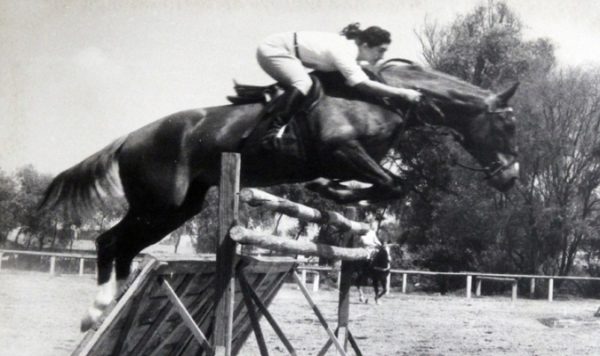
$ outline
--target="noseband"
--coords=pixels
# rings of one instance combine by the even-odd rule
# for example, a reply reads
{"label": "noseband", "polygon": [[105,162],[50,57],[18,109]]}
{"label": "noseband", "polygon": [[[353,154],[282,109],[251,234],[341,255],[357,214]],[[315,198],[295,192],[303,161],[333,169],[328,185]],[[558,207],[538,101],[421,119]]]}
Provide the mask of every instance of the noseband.
{"label": "noseband", "polygon": [[457,161],[454,162],[454,164],[460,167],[471,171],[484,173],[485,175],[484,179],[488,180],[501,173],[511,167],[516,161],[516,157],[514,155],[511,160],[505,164],[500,161],[501,160],[496,160],[485,166],[481,168],[473,167],[464,165]]}
{"label": "noseband", "polygon": [[[506,163],[504,163],[498,159],[489,163],[489,164],[480,168],[463,164],[457,161],[453,163],[460,167],[471,171],[484,173],[485,175],[484,179],[490,179],[510,168],[516,161],[516,155],[511,152],[512,159]],[[413,105],[409,110],[407,114],[412,114],[416,121],[425,126],[435,126],[422,119],[420,112],[422,107],[430,107],[439,117],[443,121],[445,116],[439,107],[430,99],[425,97],[422,101]],[[454,128],[446,127],[455,140],[461,143],[465,141],[464,136]],[[486,111],[489,114],[497,114],[512,113],[513,111],[512,107],[507,107],[499,109]]]}

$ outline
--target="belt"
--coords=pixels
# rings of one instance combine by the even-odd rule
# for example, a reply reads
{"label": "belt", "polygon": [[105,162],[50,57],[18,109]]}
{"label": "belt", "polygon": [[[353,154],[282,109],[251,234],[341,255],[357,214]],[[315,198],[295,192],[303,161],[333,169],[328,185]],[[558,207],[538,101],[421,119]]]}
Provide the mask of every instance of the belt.
{"label": "belt", "polygon": [[295,55],[298,59],[300,59],[299,50],[299,48],[297,40],[297,34],[295,31],[293,34],[293,43]]}

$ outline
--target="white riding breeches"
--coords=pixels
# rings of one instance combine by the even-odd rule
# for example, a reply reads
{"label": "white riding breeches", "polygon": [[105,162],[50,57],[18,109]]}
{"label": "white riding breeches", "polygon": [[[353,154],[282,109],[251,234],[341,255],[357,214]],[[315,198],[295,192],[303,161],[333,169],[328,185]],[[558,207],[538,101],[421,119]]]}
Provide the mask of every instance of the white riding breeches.
{"label": "white riding breeches", "polygon": [[307,96],[313,84],[306,67],[302,63],[300,59],[296,57],[294,45],[294,40],[292,32],[285,34],[278,34],[267,37],[258,47],[256,56],[259,64],[264,71],[277,81],[289,86],[293,86]]}

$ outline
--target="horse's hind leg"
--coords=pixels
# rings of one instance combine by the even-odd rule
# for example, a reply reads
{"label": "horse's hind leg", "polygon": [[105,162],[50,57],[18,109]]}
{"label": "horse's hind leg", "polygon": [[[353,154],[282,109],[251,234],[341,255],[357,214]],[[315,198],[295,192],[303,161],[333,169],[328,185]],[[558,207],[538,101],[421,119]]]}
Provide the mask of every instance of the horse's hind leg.
{"label": "horse's hind leg", "polygon": [[[190,188],[190,192],[181,206],[152,212],[140,211],[133,208],[126,215],[121,222],[97,239],[98,257],[98,276],[99,292],[92,307],[82,322],[81,327],[84,332],[95,325],[106,308],[122,290],[126,283],[130,273],[131,264],[135,256],[145,248],[159,241],[166,235],[180,226],[200,211],[208,187],[198,185]],[[116,280],[111,279],[113,261],[115,262]]]}
{"label": "horse's hind leg", "polygon": [[130,218],[126,215],[122,220],[113,227],[100,235],[96,240],[97,260],[97,281],[99,288],[93,304],[88,311],[87,315],[82,321],[80,330],[85,331],[95,325],[106,308],[113,300],[117,292],[117,288],[112,271],[114,262],[116,257],[117,243],[125,232],[129,223]]}

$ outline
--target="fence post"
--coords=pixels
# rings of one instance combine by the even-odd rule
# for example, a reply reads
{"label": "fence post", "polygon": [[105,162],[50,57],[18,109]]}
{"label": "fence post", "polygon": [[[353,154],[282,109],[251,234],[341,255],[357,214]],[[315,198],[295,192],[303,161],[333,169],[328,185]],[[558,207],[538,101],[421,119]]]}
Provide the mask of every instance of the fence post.
{"label": "fence post", "polygon": [[518,282],[516,278],[512,283],[512,291],[511,300],[512,302],[516,301],[517,297]]}
{"label": "fence post", "polygon": [[391,286],[391,273],[389,273],[386,278],[386,291],[385,295],[386,295],[390,294]]}
{"label": "fence post", "polygon": [[479,297],[481,296],[481,292],[482,280],[481,278],[476,278],[476,296]]}
{"label": "fence post", "polygon": [[318,292],[319,288],[320,279],[320,275],[319,271],[315,271],[313,274],[313,289],[312,287],[313,292]]}
{"label": "fence post", "polygon": [[551,277],[548,281],[548,301],[551,302],[553,301],[553,291],[554,279],[552,278]]}
{"label": "fence post", "polygon": [[3,252],[0,252],[0,272],[2,268],[2,266]]}
{"label": "fence post", "polygon": [[79,276],[83,276],[84,272],[84,260],[85,262],[84,258],[80,258],[79,269]]}
{"label": "fence post", "polygon": [[301,272],[301,280],[302,284],[306,286],[307,277],[307,273],[306,269],[302,269]]}
{"label": "fence post", "polygon": [[466,298],[469,299],[471,298],[472,279],[472,275],[467,275],[466,280]]}
{"label": "fence post", "polygon": [[51,256],[50,261],[50,274],[53,275],[55,274],[55,270],[56,258],[55,256]]}
{"label": "fence post", "polygon": [[407,273],[403,273],[402,276],[402,293],[405,294],[407,290]]}
{"label": "fence post", "polygon": [[529,294],[530,292],[530,296],[532,299],[535,295],[535,285],[536,281],[535,278],[531,278],[530,283],[530,289]]}

